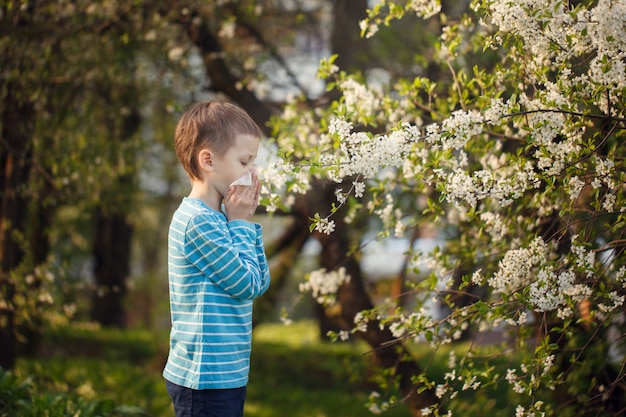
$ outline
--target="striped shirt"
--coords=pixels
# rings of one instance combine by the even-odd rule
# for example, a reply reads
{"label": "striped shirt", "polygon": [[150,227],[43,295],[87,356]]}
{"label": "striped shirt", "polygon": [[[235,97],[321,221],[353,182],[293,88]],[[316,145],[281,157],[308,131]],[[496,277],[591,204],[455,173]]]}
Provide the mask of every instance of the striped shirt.
{"label": "striped shirt", "polygon": [[170,349],[163,375],[170,382],[193,389],[222,389],[244,387],[248,382],[252,329],[252,300],[266,291],[270,283],[269,271],[263,243],[261,225],[241,220],[228,221],[225,215],[210,208],[200,200],[185,197],[174,215],[169,229],[168,248],[168,268],[171,318]]}

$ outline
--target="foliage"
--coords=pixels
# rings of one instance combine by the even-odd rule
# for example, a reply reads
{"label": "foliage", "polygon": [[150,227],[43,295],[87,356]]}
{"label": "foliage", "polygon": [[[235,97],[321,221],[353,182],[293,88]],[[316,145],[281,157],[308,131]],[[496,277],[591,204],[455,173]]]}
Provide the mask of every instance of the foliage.
{"label": "foliage", "polygon": [[[96,212],[104,216],[126,216],[130,224],[139,223],[139,215],[132,216],[142,199],[138,171],[145,170],[151,156],[146,150],[164,139],[161,129],[141,138],[139,127],[143,117],[155,113],[168,114],[168,100],[175,100],[171,89],[179,87],[180,77],[170,75],[182,67],[177,61],[168,59],[167,50],[175,45],[177,31],[159,15],[159,2],[139,2],[122,0],[109,2],[75,1],[44,1],[36,2],[0,1],[0,61],[3,67],[0,82],[0,128],[7,132],[17,125],[30,126],[30,136],[23,138],[23,153],[3,141],[0,153],[3,157],[15,153],[28,170],[26,181],[15,190],[3,189],[4,195],[16,195],[27,202],[28,211],[18,213],[26,227],[10,224],[11,219],[5,219],[7,249],[13,241],[17,249],[3,251],[2,256],[7,258],[11,252],[25,253],[18,266],[5,261],[2,281],[10,283],[0,296],[0,308],[14,312],[14,326],[3,322],[1,326],[15,329],[17,342],[34,345],[33,333],[40,334],[46,322],[56,325],[65,324],[75,314],[82,316],[90,309],[75,302],[97,288],[88,285],[91,252],[94,247],[93,229]],[[17,120],[5,117],[12,107],[31,110],[22,112]]]}
{"label": "foliage", "polygon": [[[421,411],[437,414],[461,392],[483,393],[484,387],[505,382],[517,400],[510,411],[518,415],[613,415],[626,407],[626,397],[620,383],[624,376],[623,317],[626,281],[625,206],[626,156],[623,144],[626,128],[626,5],[612,1],[511,1],[486,0],[472,2],[472,10],[454,21],[440,12],[439,1],[378,2],[361,26],[366,37],[375,36],[380,26],[391,25],[409,13],[438,18],[441,29],[429,64],[439,67],[437,80],[424,76],[392,79],[389,83],[373,83],[361,74],[348,74],[335,65],[333,57],[320,63],[319,77],[332,80],[328,87],[342,94],[325,109],[307,112],[297,99],[275,121],[276,140],[283,158],[264,172],[268,185],[262,200],[272,210],[288,206],[291,194],[307,192],[316,179],[323,178],[337,182],[337,201],[324,213],[311,214],[311,229],[331,235],[339,207],[347,206],[346,223],[367,215],[377,220],[381,236],[400,236],[426,225],[435,225],[444,243],[428,254],[410,253],[410,268],[423,277],[410,288],[416,308],[403,308],[394,299],[356,316],[353,331],[336,335],[342,339],[365,330],[372,320],[388,326],[400,344],[426,340],[436,347],[454,342],[467,332],[500,329],[510,333],[511,343],[502,345],[500,355],[516,348],[523,356],[521,363],[499,374],[470,347],[459,360],[452,361],[444,378],[415,375],[417,385],[435,389],[441,402]],[[316,294],[332,288],[338,273],[319,271],[306,287]],[[448,315],[436,315],[422,306],[434,297],[450,311]],[[380,398],[381,405],[395,401],[391,398]]]}
{"label": "foliage", "polygon": [[128,410],[139,409],[153,416],[169,415],[171,404],[160,375],[164,353],[157,348],[167,346],[167,335],[141,330],[126,330],[102,328],[95,326],[79,325],[75,323],[71,326],[61,327],[46,332],[36,357],[19,359],[13,373],[20,380],[30,380],[33,396],[57,395],[61,397],[78,398],[87,403],[101,403],[116,409],[123,404],[129,405],[121,408]]}
{"label": "foliage", "polygon": [[64,417],[69,415],[89,417],[132,417],[147,416],[148,414],[139,408],[127,406],[115,406],[112,401],[86,400],[80,396],[62,393],[58,394],[36,392],[31,379],[20,380],[10,373],[0,369],[0,417],[37,417],[41,416],[54,417]]}

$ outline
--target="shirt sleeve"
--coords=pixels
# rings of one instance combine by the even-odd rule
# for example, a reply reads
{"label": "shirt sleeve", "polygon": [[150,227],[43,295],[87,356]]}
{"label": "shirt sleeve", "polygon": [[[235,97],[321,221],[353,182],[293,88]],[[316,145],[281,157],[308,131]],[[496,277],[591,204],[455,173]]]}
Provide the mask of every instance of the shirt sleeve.
{"label": "shirt sleeve", "polygon": [[237,298],[251,300],[264,293],[268,288],[270,283],[269,270],[263,244],[261,225],[241,220],[225,222],[207,213],[199,213],[190,219],[186,235],[187,257],[203,274],[230,295]]}

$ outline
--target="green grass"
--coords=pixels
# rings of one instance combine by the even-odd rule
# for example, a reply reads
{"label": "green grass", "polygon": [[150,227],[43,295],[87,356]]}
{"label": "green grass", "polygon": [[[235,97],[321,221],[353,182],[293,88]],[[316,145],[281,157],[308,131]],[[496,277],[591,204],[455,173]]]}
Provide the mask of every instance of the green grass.
{"label": "green grass", "polygon": [[[351,417],[372,415],[365,409],[365,402],[373,386],[368,380],[372,366],[367,355],[367,346],[361,343],[332,343],[320,341],[314,324],[310,322],[299,322],[288,326],[279,325],[261,326],[255,330],[253,346],[250,381],[246,406],[246,416],[255,417],[299,416],[306,417],[317,417],[340,416]],[[402,406],[389,411],[385,416],[396,417],[408,415],[406,409]]]}
{"label": "green grass", "polygon": [[61,328],[47,334],[41,347],[39,357],[19,359],[14,373],[18,377],[26,378],[30,376],[35,386],[40,392],[67,393],[76,394],[88,400],[109,400],[118,405],[128,405],[140,407],[155,417],[170,416],[170,400],[159,375],[167,346],[166,335],[159,335],[146,330],[140,330]]}
{"label": "green grass", "polygon": [[[371,414],[364,408],[367,397],[373,387],[367,379],[372,367],[366,354],[367,347],[360,343],[332,343],[320,341],[314,322],[299,322],[289,326],[278,324],[259,325],[254,331],[251,370],[245,417],[285,417],[363,416]],[[13,373],[19,380],[29,378],[38,392],[67,393],[89,400],[110,400],[116,404],[140,407],[155,417],[173,417],[173,412],[161,375],[167,352],[167,334],[136,330],[96,330],[62,329],[47,335],[38,358],[20,358]],[[404,416],[408,413],[403,407],[396,407],[384,415],[391,417]]]}
{"label": "green grass", "polygon": [[[372,381],[375,369],[369,349],[363,342],[331,343],[320,340],[315,322],[303,321],[287,326],[280,324],[261,324],[254,330],[250,377],[245,413],[246,417],[326,417],[335,416],[350,417],[371,416],[365,405],[370,392],[377,389]],[[140,330],[89,330],[63,329],[47,335],[40,357],[20,359],[13,373],[19,379],[31,378],[34,386],[39,392],[68,393],[87,400],[110,401],[119,406],[139,407],[154,417],[173,417],[172,407],[162,379],[161,373],[167,353],[167,334]],[[470,397],[463,392],[457,402],[458,409],[463,416],[506,415],[506,394],[495,387]],[[424,363],[430,363],[429,372],[435,375],[446,371],[447,352],[443,350],[430,359],[431,349],[426,345],[419,345],[414,353]],[[408,416],[408,410],[400,403],[382,414],[387,417]]]}

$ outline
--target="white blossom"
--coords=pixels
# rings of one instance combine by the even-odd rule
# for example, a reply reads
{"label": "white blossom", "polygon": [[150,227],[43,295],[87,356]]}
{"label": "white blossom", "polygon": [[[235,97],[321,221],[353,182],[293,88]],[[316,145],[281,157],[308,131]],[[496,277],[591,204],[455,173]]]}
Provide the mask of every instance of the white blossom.
{"label": "white blossom", "polygon": [[334,220],[331,220],[327,218],[322,218],[317,220],[315,224],[315,230],[321,233],[329,235],[333,232],[335,228],[335,224]]}
{"label": "white blossom", "polygon": [[345,203],[346,200],[348,195],[347,193],[343,193],[341,188],[339,188],[335,190],[335,195],[339,204],[341,204]]}
{"label": "white blossom", "polygon": [[598,310],[604,313],[609,313],[614,311],[623,306],[626,299],[626,296],[618,294],[618,293],[614,291],[609,294],[609,300],[612,304],[602,303],[598,303]]}
{"label": "white blossom", "polygon": [[426,19],[430,18],[440,12],[441,8],[440,0],[411,0],[409,6],[415,11],[417,15]]}
{"label": "white blossom", "polygon": [[623,287],[626,288],[626,265],[623,265],[616,271],[615,278],[617,281],[622,283]]}
{"label": "white blossom", "polygon": [[363,20],[359,22],[359,26],[361,30],[361,31],[365,32],[365,38],[370,38],[372,37],[378,32],[379,28],[377,24],[366,20]]}
{"label": "white blossom", "polygon": [[574,176],[569,179],[569,188],[568,192],[571,200],[576,200],[585,184],[584,181],[580,180],[578,176]]}
{"label": "white blossom", "polygon": [[306,281],[300,284],[300,292],[306,292],[310,291],[318,303],[323,304],[333,304],[335,301],[335,296],[337,291],[342,284],[350,281],[350,276],[346,274],[346,269],[342,267],[337,270],[329,271],[323,268],[310,273]]}
{"label": "white blossom", "polygon": [[380,106],[382,93],[377,87],[364,85],[351,78],[340,81],[339,86],[343,92],[347,112],[352,112],[358,115],[369,116],[375,116],[377,110]]}
{"label": "white blossom", "polygon": [[481,133],[483,129],[483,115],[477,111],[465,111],[459,110],[452,113],[451,117],[444,120],[442,124],[442,129],[448,135],[441,137],[442,149],[462,149],[470,138]]}
{"label": "white blossom", "polygon": [[353,126],[351,122],[342,119],[337,117],[332,117],[329,124],[328,130],[330,134],[336,134],[341,137],[347,137],[351,132]]}
{"label": "white blossom", "polygon": [[482,270],[483,269],[477,269],[472,275],[471,281],[472,283],[477,285],[481,285],[483,281]]}
{"label": "white blossom", "polygon": [[445,395],[447,391],[447,387],[446,386],[442,384],[438,384],[436,387],[435,393],[438,398],[442,398]]}
{"label": "white blossom", "polygon": [[548,247],[544,242],[542,238],[538,237],[532,242],[528,248],[521,248],[508,251],[500,262],[498,271],[488,281],[489,285],[493,287],[496,291],[508,294],[513,292],[520,288],[530,284],[534,278],[535,274],[535,269],[546,262],[548,254]]}
{"label": "white blossom", "polygon": [[356,198],[360,198],[363,197],[365,189],[365,183],[359,181],[355,181],[353,182],[354,190],[354,194]]}
{"label": "white blossom", "polygon": [[485,227],[486,231],[490,235],[494,242],[498,242],[502,240],[508,233],[508,229],[507,225],[504,220],[499,214],[491,212],[482,212],[480,215],[480,219],[485,223]]}
{"label": "white blossom", "polygon": [[616,194],[612,193],[607,193],[604,198],[604,200],[602,206],[603,209],[608,212],[613,212],[615,209],[615,204],[617,200]]}
{"label": "white blossom", "polygon": [[234,19],[230,19],[232,20],[227,20],[223,21],[219,31],[218,34],[219,37],[228,39],[232,39],[235,37],[236,23]]}
{"label": "white blossom", "polygon": [[572,243],[571,247],[571,251],[575,258],[576,265],[584,271],[587,277],[591,277],[594,273],[595,257],[596,257],[595,252],[590,250],[589,251],[583,246],[575,244],[578,235],[574,235],[571,239]]}
{"label": "white blossom", "polygon": [[364,332],[367,330],[367,326],[369,322],[369,320],[362,312],[358,312],[355,316],[354,318],[355,330],[357,331]]}

